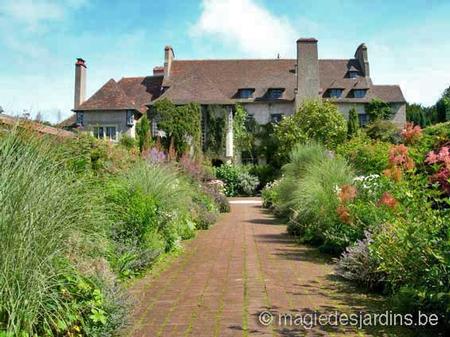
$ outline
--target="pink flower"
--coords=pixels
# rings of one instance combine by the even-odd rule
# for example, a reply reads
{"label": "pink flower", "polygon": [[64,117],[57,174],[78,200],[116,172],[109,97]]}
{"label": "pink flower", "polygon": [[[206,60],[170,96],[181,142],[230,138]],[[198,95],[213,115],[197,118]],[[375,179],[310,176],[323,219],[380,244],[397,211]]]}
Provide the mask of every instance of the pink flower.
{"label": "pink flower", "polygon": [[432,151],[427,154],[427,156],[425,162],[429,164],[434,164],[438,162],[439,160],[439,158],[434,151]]}

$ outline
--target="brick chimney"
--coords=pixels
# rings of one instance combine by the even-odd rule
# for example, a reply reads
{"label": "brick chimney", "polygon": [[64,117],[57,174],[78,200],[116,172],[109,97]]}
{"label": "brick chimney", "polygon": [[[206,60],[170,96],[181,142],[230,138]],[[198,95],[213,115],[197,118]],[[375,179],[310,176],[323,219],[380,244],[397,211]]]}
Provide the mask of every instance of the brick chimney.
{"label": "brick chimney", "polygon": [[358,46],[354,56],[359,62],[363,73],[366,78],[370,78],[370,71],[368,57],[367,46],[363,43]]}
{"label": "brick chimney", "polygon": [[319,97],[320,86],[319,75],[319,69],[317,41],[315,38],[301,38],[297,40],[297,90],[295,102],[296,104],[296,111],[305,99],[314,99]]}
{"label": "brick chimney", "polygon": [[169,79],[171,70],[172,62],[175,56],[174,53],[173,48],[170,46],[166,46],[165,48],[164,67],[164,77]]}
{"label": "brick chimney", "polygon": [[86,69],[87,69],[85,61],[81,58],[77,58],[77,60],[75,64],[75,80],[74,103],[74,110],[78,109],[81,104],[85,101],[86,89]]}

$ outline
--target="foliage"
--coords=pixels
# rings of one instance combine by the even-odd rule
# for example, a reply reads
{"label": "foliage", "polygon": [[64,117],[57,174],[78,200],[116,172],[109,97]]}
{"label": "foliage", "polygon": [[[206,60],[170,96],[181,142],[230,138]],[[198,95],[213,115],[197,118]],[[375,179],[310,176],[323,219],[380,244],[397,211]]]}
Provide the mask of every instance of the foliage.
{"label": "foliage", "polygon": [[247,172],[241,172],[238,177],[238,185],[242,195],[249,196],[254,194],[258,185],[259,185],[259,181],[257,177]]}
{"label": "foliage", "polygon": [[142,152],[150,147],[151,143],[150,124],[148,119],[146,115],[145,115],[140,118],[140,119],[136,125],[136,131],[138,142],[138,144],[140,152]]}
{"label": "foliage", "polygon": [[217,178],[223,181],[225,185],[225,195],[231,197],[229,196],[246,195],[251,195],[255,192],[259,182],[257,178],[249,173],[245,167],[236,165],[227,164],[219,167],[215,169],[215,173]]}
{"label": "foliage", "polygon": [[404,127],[404,128],[401,133],[401,135],[403,139],[405,144],[410,144],[410,145],[419,141],[422,136],[422,128],[418,125],[414,125],[413,123],[409,123],[407,122]]}
{"label": "foliage", "polygon": [[129,151],[133,149],[137,146],[138,146],[137,142],[135,138],[133,138],[127,134],[123,134],[119,139],[119,144]]}
{"label": "foliage", "polygon": [[384,273],[378,270],[378,263],[371,254],[369,249],[369,245],[372,241],[371,234],[367,231],[364,238],[356,241],[353,245],[347,247],[337,262],[336,269],[336,273],[340,276],[348,280],[354,281],[370,289],[375,289],[380,288],[384,281],[385,275]]}
{"label": "foliage", "polygon": [[155,103],[152,114],[158,121],[158,128],[166,132],[167,136],[167,141],[166,148],[169,149],[169,145],[173,142],[176,153],[180,155],[188,151],[191,144],[194,148],[194,153],[200,156],[201,129],[201,115],[200,106],[194,103],[190,103],[186,105],[176,106],[168,99],[164,99]]}
{"label": "foliage", "polygon": [[204,118],[206,119],[205,123],[207,124],[208,129],[206,133],[206,137],[204,141],[203,148],[205,154],[211,157],[222,157],[225,153],[224,154],[225,144],[226,122],[226,116],[227,112],[225,107],[217,105],[208,105],[205,112]]}
{"label": "foliage", "polygon": [[366,133],[371,139],[378,140],[385,142],[395,143],[399,143],[401,139],[400,135],[400,131],[396,124],[390,121],[381,119],[377,119],[371,123],[365,128]]}
{"label": "foliage", "polygon": [[265,164],[262,164],[258,165],[254,165],[250,166],[249,171],[250,174],[255,176],[259,179],[259,184],[256,190],[260,190],[269,183],[275,180],[278,176],[279,172],[270,165]]}
{"label": "foliage", "polygon": [[275,126],[275,137],[278,143],[278,151],[276,154],[281,162],[286,163],[290,152],[297,143],[304,143],[309,140],[312,140],[320,142],[329,148],[334,148],[346,139],[347,128],[345,119],[334,104],[326,101],[324,102],[317,100],[315,101],[306,101],[294,115],[285,117],[279,124]]}
{"label": "foliage", "polygon": [[360,135],[351,139],[344,143],[340,144],[337,148],[336,152],[346,158],[353,166],[358,174],[372,174],[381,172],[388,167],[388,151],[390,147],[390,144],[382,141],[372,140],[364,135]]}
{"label": "foliage", "polygon": [[[101,203],[98,197],[91,193],[91,184],[86,180],[77,180],[74,174],[66,169],[53,151],[56,144],[47,140],[13,130],[0,138],[0,201],[2,205],[0,217],[0,244],[2,251],[0,258],[0,330],[15,336],[28,336],[35,335],[58,336],[77,330],[82,334],[93,331],[92,335],[97,335],[112,328],[113,305],[106,302],[105,295],[107,285],[101,285],[101,277],[93,266],[100,262],[104,253],[104,236],[106,231]],[[75,269],[81,265],[89,266],[90,272],[83,275]],[[95,311],[98,315],[92,316]]]}
{"label": "foliage", "polygon": [[338,237],[333,234],[333,226],[339,226],[340,221],[336,209],[339,203],[335,187],[351,183],[352,173],[350,168],[344,159],[337,157],[326,151],[324,147],[316,144],[299,145],[291,152],[291,162],[283,168],[283,177],[277,187],[277,191],[279,198],[277,207],[283,215],[289,217],[288,231],[292,234],[299,235],[304,242],[320,244],[326,249],[338,249],[344,244],[339,241],[348,241],[344,236]]}
{"label": "foliage", "polygon": [[376,98],[374,98],[366,105],[365,109],[370,121],[374,122],[378,120],[386,120],[390,119],[393,113],[393,112],[388,103]]}
{"label": "foliage", "polygon": [[236,104],[234,110],[233,125],[234,139],[234,143],[235,149],[242,152],[243,151],[251,152],[252,148],[252,135],[247,128],[246,124],[249,117],[244,107],[240,104]]}
{"label": "foliage", "polygon": [[358,134],[359,130],[359,123],[358,114],[355,108],[351,108],[349,112],[349,118],[347,124],[347,130],[348,138],[350,138]]}
{"label": "foliage", "polygon": [[441,97],[436,104],[437,123],[438,122],[445,122],[450,120],[450,87],[449,86],[443,93]]}
{"label": "foliage", "polygon": [[265,186],[261,192],[261,196],[263,200],[263,207],[268,208],[274,208],[277,203],[279,199],[277,187],[280,181],[281,180],[276,180],[271,183],[269,183]]}
{"label": "foliage", "polygon": [[425,127],[431,124],[432,120],[432,116],[430,116],[429,109],[426,108],[419,104],[411,104],[407,103],[406,108],[406,117],[407,121],[419,126],[424,127]]}

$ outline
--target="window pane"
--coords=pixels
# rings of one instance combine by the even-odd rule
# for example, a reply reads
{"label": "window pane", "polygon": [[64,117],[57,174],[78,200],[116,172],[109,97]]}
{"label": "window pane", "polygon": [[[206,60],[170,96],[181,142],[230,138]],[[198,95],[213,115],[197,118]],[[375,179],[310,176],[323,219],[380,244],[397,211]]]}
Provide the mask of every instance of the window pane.
{"label": "window pane", "polygon": [[127,111],[127,115],[126,117],[127,121],[127,125],[130,126],[132,126],[134,123],[133,112],[131,111]]}
{"label": "window pane", "polygon": [[368,115],[366,114],[359,114],[358,116],[359,118],[359,122],[360,126],[366,126],[368,124],[369,120]]}
{"label": "window pane", "polygon": [[282,114],[271,114],[271,122],[274,123],[278,123],[280,122],[282,118]]}
{"label": "window pane", "polygon": [[277,99],[282,97],[283,91],[282,89],[269,89],[269,90],[267,94],[268,98],[273,99]]}
{"label": "window pane", "polygon": [[82,112],[77,112],[76,115],[76,124],[83,126],[84,120],[84,113]]}
{"label": "window pane", "polygon": [[239,98],[250,98],[253,94],[253,89],[239,89]]}
{"label": "window pane", "polygon": [[361,89],[356,89],[352,92],[354,93],[354,98],[361,98],[365,97],[366,91],[367,90]]}
{"label": "window pane", "polygon": [[106,138],[111,140],[115,140],[116,138],[116,128],[114,127],[106,127]]}
{"label": "window pane", "polygon": [[341,96],[343,90],[341,89],[330,89],[329,94],[329,96],[333,98],[337,98]]}
{"label": "window pane", "polygon": [[93,132],[95,138],[102,139],[104,138],[104,128],[102,127],[94,127]]}

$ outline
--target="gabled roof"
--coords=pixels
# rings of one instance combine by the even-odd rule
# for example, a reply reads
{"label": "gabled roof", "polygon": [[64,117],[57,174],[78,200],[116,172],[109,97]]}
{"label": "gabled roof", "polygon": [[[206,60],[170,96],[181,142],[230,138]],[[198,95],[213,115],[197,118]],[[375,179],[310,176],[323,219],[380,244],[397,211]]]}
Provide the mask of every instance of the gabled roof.
{"label": "gabled roof", "polygon": [[75,111],[96,110],[122,110],[135,109],[135,105],[132,99],[129,98],[118,84],[114,79],[110,79],[107,83],[100,88],[96,93],[87,100],[81,104],[79,108]]}
{"label": "gabled roof", "polygon": [[153,98],[158,97],[161,92],[162,76],[149,76],[147,77],[126,77],[117,82],[113,79],[111,79],[86,101],[82,103],[80,107],[73,111],[106,110],[135,110],[141,113],[146,111],[146,106]]}

